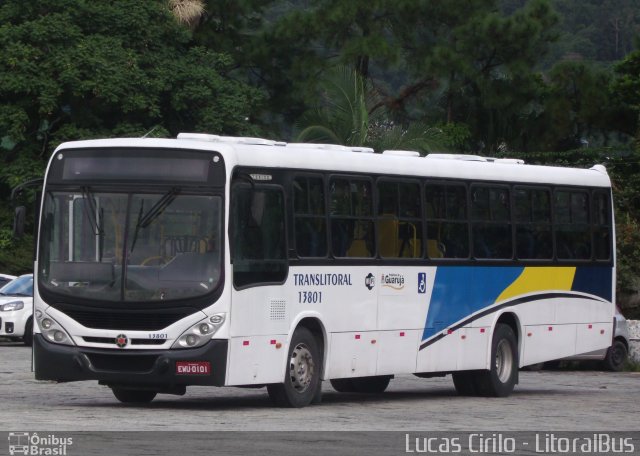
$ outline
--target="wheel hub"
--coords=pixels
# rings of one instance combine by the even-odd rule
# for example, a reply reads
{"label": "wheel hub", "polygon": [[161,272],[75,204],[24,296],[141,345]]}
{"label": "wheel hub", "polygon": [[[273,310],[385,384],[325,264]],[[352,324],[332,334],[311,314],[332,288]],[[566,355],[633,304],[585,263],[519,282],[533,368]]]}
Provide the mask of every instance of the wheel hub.
{"label": "wheel hub", "polygon": [[302,393],[308,389],[314,376],[315,370],[315,364],[310,351],[306,344],[300,342],[292,351],[290,362],[290,376],[292,385],[297,392]]}

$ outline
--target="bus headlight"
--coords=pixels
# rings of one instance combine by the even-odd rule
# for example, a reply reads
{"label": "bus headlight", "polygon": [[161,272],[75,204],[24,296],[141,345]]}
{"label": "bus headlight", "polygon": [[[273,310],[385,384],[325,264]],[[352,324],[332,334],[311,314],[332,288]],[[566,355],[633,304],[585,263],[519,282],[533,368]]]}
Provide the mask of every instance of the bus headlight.
{"label": "bus headlight", "polygon": [[74,345],[74,343],[64,328],[49,316],[39,311],[36,311],[36,320],[42,334],[48,341],[59,344],[70,345]]}
{"label": "bus headlight", "polygon": [[193,348],[201,346],[207,343],[223,324],[225,320],[225,313],[219,313],[197,323],[184,332],[176,341],[172,346],[172,348]]}

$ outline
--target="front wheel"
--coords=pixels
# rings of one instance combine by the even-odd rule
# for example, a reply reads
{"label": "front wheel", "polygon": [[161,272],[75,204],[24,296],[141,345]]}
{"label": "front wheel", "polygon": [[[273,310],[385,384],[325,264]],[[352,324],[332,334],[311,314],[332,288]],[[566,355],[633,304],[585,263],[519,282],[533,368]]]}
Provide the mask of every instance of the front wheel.
{"label": "front wheel", "polygon": [[622,370],[626,361],[628,354],[628,350],[624,343],[619,340],[615,340],[612,345],[607,351],[605,358],[603,361],[604,367],[608,370],[618,372]]}
{"label": "front wheel", "polygon": [[480,371],[475,379],[475,383],[478,393],[483,396],[502,397],[506,397],[511,394],[517,381],[518,369],[518,362],[517,341],[514,332],[511,327],[505,324],[497,324],[492,338],[491,363],[490,369],[486,371]]}
{"label": "front wheel", "polygon": [[158,393],[154,391],[129,389],[111,388],[114,395],[120,402],[125,403],[148,403],[152,401]]}
{"label": "front wheel", "polygon": [[322,359],[317,341],[313,335],[308,329],[301,327],[294,332],[289,348],[288,357],[288,362],[283,383],[267,385],[267,390],[270,397],[275,404],[282,407],[292,407],[297,408],[307,406],[317,399],[321,385],[320,377],[321,373]]}

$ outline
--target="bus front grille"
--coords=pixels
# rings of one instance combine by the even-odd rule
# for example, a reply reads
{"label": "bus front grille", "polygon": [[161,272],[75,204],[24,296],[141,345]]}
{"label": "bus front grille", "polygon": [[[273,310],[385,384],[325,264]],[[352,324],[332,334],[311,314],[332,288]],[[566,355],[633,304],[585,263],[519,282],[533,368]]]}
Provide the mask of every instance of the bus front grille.
{"label": "bus front grille", "polygon": [[[143,339],[135,338],[130,340],[130,345],[163,345],[168,340],[164,339]],[[109,344],[116,344],[116,337],[90,337],[84,336],[83,339],[86,342],[92,343]]]}
{"label": "bus front grille", "polygon": [[85,308],[79,309],[74,306],[55,306],[61,311],[85,327],[95,329],[130,330],[156,331],[166,328],[181,319],[198,311],[192,308],[156,309],[152,311],[139,311],[92,309]]}

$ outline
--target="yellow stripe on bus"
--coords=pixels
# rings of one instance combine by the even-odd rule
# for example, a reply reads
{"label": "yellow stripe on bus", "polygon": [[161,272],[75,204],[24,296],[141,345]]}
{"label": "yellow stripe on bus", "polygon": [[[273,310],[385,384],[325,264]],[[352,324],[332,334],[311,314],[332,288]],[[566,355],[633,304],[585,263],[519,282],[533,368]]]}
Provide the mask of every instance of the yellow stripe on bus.
{"label": "yellow stripe on bus", "polygon": [[521,295],[544,291],[570,291],[571,289],[577,267],[525,267],[523,271],[515,281],[501,293],[496,302],[501,302]]}

